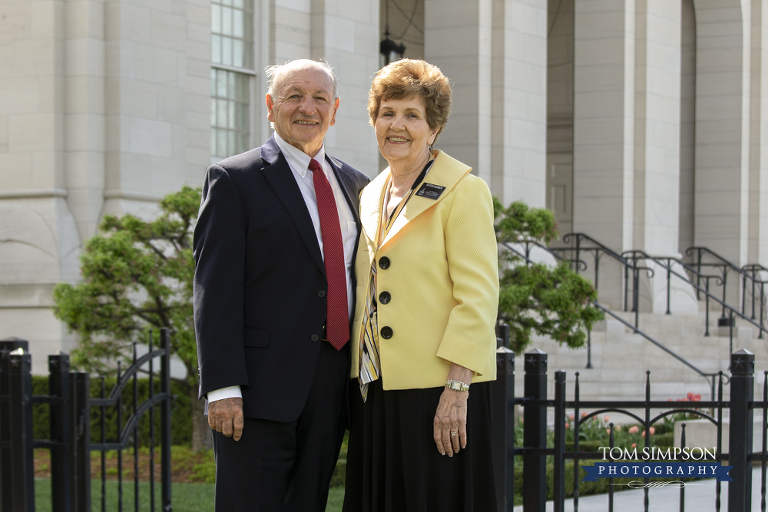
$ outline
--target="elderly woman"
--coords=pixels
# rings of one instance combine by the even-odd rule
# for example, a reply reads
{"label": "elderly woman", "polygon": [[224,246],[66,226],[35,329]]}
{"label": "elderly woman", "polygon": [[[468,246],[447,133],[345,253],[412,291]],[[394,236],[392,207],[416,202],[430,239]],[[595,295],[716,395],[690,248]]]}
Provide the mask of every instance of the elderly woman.
{"label": "elderly woman", "polygon": [[390,165],[362,191],[360,209],[362,227],[356,260],[357,300],[352,339],[352,377],[357,380],[350,393],[351,424],[344,512],[490,512],[497,511],[491,453],[489,381],[495,380],[495,322],[498,298],[498,268],[491,193],[485,183],[466,165],[431,147],[447,122],[451,101],[450,83],[438,68],[423,61],[404,59],[382,68],[374,78],[367,107],[381,153]]}

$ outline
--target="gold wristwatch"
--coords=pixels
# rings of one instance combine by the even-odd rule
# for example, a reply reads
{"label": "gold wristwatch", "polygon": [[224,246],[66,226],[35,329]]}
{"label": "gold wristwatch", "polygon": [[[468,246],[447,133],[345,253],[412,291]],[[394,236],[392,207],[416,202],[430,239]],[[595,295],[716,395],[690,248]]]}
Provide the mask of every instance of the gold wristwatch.
{"label": "gold wristwatch", "polygon": [[457,391],[468,391],[470,386],[463,382],[456,380],[447,380],[445,386],[449,389]]}

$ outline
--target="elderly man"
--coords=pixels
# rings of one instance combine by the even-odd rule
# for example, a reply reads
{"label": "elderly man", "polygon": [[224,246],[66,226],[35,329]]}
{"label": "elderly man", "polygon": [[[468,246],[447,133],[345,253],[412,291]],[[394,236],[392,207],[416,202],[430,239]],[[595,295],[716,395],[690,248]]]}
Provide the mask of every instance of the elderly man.
{"label": "elderly man", "polygon": [[266,69],[270,84],[265,104],[275,132],[262,147],[225,159],[207,170],[194,240],[194,313],[200,376],[200,397],[207,397],[208,424],[213,428],[216,463],[216,511],[323,512],[347,419],[346,392],[349,369],[349,328],[356,286],[351,271],[359,231],[358,196],[369,179],[348,165],[325,154],[323,140],[328,128],[334,124],[339,102],[336,79],[327,63],[298,60]]}

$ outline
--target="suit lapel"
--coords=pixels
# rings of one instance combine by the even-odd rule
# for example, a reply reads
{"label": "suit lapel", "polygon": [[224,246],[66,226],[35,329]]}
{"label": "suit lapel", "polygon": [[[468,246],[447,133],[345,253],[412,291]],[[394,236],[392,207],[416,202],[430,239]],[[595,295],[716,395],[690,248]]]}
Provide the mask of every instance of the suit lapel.
{"label": "suit lapel", "polygon": [[313,224],[301,192],[290,168],[284,157],[280,152],[273,136],[268,141],[261,147],[261,156],[269,165],[264,167],[262,171],[267,181],[291,217],[300,236],[315,262],[325,275],[325,268]]}
{"label": "suit lapel", "polygon": [[431,199],[414,194],[407,203],[387,234],[381,245],[383,246],[393,239],[403,228],[426,210],[445,198],[450,191],[471,168],[450,157],[441,151],[439,151],[430,171],[419,188],[425,183],[430,183],[445,188],[437,199]]}

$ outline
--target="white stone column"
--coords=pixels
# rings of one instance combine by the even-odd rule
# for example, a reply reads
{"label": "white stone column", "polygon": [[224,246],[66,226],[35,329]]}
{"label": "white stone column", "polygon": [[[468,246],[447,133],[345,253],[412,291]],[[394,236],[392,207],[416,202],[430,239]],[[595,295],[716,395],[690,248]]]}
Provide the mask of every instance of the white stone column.
{"label": "white stone column", "polygon": [[751,35],[750,6],[748,0],[695,0],[697,32],[696,130],[695,223],[695,245],[708,247],[738,265],[746,264],[748,241],[749,150],[750,144],[749,124],[750,120],[750,59]]}
{"label": "white stone column", "polygon": [[680,113],[681,5],[680,0],[637,0],[637,16],[635,142],[635,163],[634,178],[635,200],[634,248],[645,250],[648,254],[678,256],[678,251],[680,140]]}
{"label": "white stone column", "polygon": [[97,232],[103,202],[105,158],[105,44],[104,39],[105,17],[105,3],[101,0],[72,0],[63,3],[64,13],[63,111],[64,117],[63,129],[65,186],[68,192],[67,202],[76,220],[81,240],[86,240]]}
{"label": "white stone column", "polygon": [[151,216],[156,210],[156,203],[166,193],[177,190],[184,183],[199,186],[210,156],[210,3],[204,0],[187,0],[181,3],[170,0],[162,0],[150,3],[139,0],[107,0],[106,9],[106,146],[105,201],[103,213],[120,214],[127,212]]}
{"label": "white stone column", "polygon": [[[631,248],[633,239],[635,111],[635,0],[580,0],[575,2],[574,115],[574,199],[573,231],[588,234],[618,253]],[[600,301],[618,308],[622,306],[621,268],[605,256],[601,262],[600,286],[598,290]]]}
{"label": "white stone column", "polygon": [[694,225],[695,217],[694,210],[695,188],[695,126],[696,84],[696,25],[694,5],[694,0],[682,0],[681,37],[681,100],[680,167],[679,230],[679,251],[683,252],[688,248],[694,245]]}
{"label": "white stone column", "polygon": [[[474,173],[481,177],[490,185],[492,170],[491,146],[492,138],[492,59],[493,0],[425,0],[425,60],[439,67],[452,82],[452,110],[447,127],[438,139],[436,147],[443,149],[452,156],[472,167]],[[507,2],[507,4],[519,4],[523,2]]]}
{"label": "white stone column", "polygon": [[[636,0],[637,15],[635,131],[634,210],[633,248],[643,250],[653,256],[666,256],[679,257],[678,244],[679,240],[681,67],[682,4],[680,0]],[[667,286],[666,271],[650,262],[645,263],[655,269],[654,277],[648,277],[646,295],[648,310],[664,313],[667,306]],[[677,313],[697,313],[697,307],[691,287],[676,278],[669,282],[671,309]],[[683,268],[676,268],[682,274]]]}
{"label": "white stone column", "polygon": [[618,252],[629,249],[632,244],[635,105],[635,0],[582,0],[575,3],[574,162],[574,230],[593,235]]}
{"label": "white stone column", "polygon": [[11,336],[28,339],[33,357],[33,373],[46,372],[46,356],[61,349],[70,350],[71,344],[62,345],[63,329],[51,312],[51,291],[56,282],[76,279],[78,274],[78,251],[80,242],[75,221],[67,205],[66,177],[64,170],[64,92],[66,21],[64,5],[52,0],[5,3],[0,6],[0,33],[4,42],[0,45],[0,178],[0,339]]}
{"label": "white stone column", "polygon": [[265,65],[303,58],[309,58],[311,51],[311,32],[312,8],[310,0],[275,0],[271,2],[260,0],[265,4],[273,4],[273,10],[270,16],[273,20],[271,33],[272,57],[273,61]]}
{"label": "white stone column", "polygon": [[325,58],[334,69],[339,81],[340,106],[336,118],[336,125],[329,129],[325,139],[326,149],[328,153],[345,161],[371,177],[376,176],[379,171],[377,146],[373,128],[368,124],[367,103],[371,79],[379,68],[379,5],[377,0],[311,0],[311,58]]}
{"label": "white stone column", "polygon": [[547,113],[547,0],[494,0],[493,4],[492,117],[492,149],[491,190],[506,205],[516,200],[523,200],[532,207],[546,207],[546,137]]}
{"label": "white stone column", "polygon": [[751,86],[750,139],[749,218],[749,244],[747,260],[750,263],[761,263],[768,266],[768,6],[764,6],[762,0],[753,0],[751,14],[752,23],[751,30]]}

